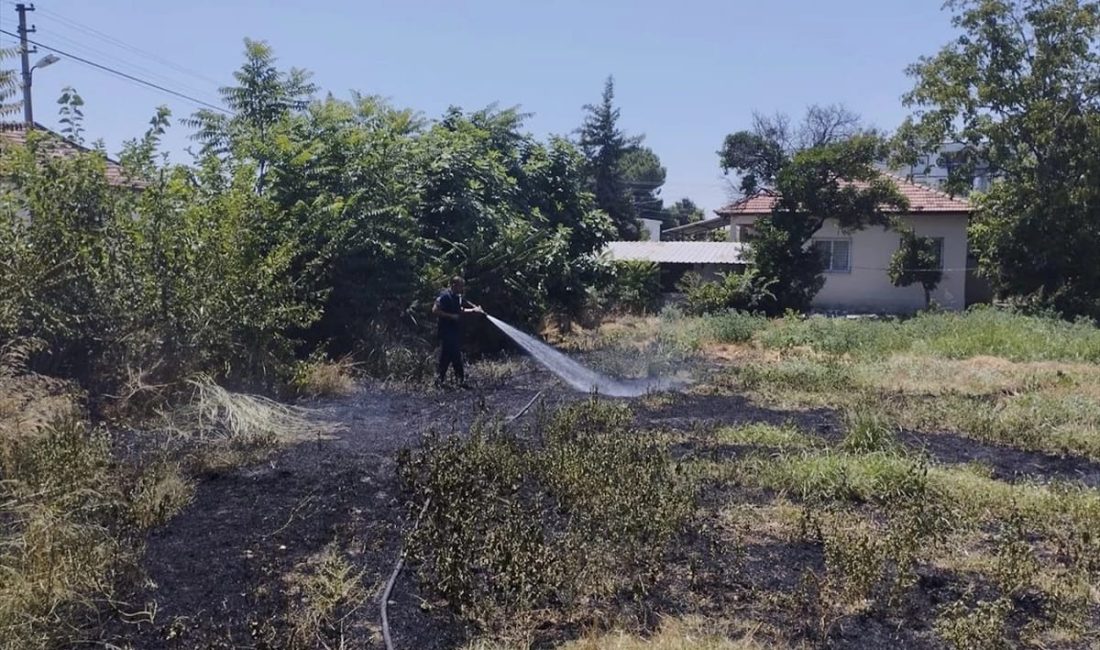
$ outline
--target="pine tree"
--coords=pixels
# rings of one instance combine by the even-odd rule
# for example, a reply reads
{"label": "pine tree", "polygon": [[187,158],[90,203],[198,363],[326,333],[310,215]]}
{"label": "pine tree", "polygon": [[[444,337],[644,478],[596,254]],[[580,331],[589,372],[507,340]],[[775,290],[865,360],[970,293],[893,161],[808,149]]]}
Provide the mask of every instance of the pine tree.
{"label": "pine tree", "polygon": [[598,105],[585,105],[586,116],[580,131],[580,146],[588,161],[590,183],[598,207],[609,215],[621,239],[636,240],[640,235],[640,226],[622,167],[623,158],[630,149],[640,144],[642,137],[628,137],[617,125],[621,111],[613,106],[614,90],[614,79],[609,76],[606,81],[601,101]]}

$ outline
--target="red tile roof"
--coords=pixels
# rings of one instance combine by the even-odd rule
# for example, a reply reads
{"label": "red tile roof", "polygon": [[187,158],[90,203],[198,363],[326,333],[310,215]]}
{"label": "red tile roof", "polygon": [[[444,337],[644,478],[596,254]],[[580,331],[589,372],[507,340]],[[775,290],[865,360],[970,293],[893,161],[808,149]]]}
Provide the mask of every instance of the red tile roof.
{"label": "red tile roof", "polygon": [[[938,189],[911,181],[893,174],[883,174],[894,181],[900,192],[909,202],[908,214],[929,213],[968,213],[972,211],[972,207],[966,199],[952,196]],[[717,210],[717,214],[724,217],[740,215],[763,215],[770,214],[777,200],[777,195],[771,191],[765,190],[751,196],[743,198]]]}
{"label": "red tile roof", "polygon": [[[58,157],[66,157],[93,150],[68,140],[64,136],[35,123],[35,130],[47,134],[50,140],[45,144],[48,155]],[[118,162],[106,157],[106,177],[109,184],[116,187],[137,188],[144,186],[142,182],[132,179],[127,176]],[[27,129],[23,123],[0,123],[0,145],[13,145],[20,146],[26,144],[27,138]]]}

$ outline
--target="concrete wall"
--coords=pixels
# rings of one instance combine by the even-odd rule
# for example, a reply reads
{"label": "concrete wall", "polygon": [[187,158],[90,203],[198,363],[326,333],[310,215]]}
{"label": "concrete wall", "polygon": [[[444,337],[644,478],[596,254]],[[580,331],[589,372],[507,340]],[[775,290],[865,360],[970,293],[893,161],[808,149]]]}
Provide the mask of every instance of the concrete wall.
{"label": "concrete wall", "polygon": [[[923,290],[919,285],[896,287],[892,285],[886,271],[891,257],[900,244],[900,235],[895,231],[874,227],[850,233],[842,233],[834,220],[828,220],[814,238],[850,239],[850,272],[825,272],[825,284],[814,300],[814,308],[852,312],[908,313],[924,308]],[[944,275],[939,285],[931,298],[946,309],[960,310],[966,307],[967,221],[966,215],[911,215],[902,220],[920,236],[943,237]],[[752,224],[755,218],[746,216],[732,218],[731,236],[737,237],[737,225]]]}

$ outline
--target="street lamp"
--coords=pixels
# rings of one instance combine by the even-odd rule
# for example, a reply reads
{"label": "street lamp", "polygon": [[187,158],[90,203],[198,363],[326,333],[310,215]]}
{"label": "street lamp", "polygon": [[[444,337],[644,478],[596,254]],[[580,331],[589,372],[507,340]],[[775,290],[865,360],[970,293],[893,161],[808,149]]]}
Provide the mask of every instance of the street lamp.
{"label": "street lamp", "polygon": [[48,67],[48,66],[58,62],[62,59],[56,55],[51,53],[43,57],[32,66],[32,70],[37,69]]}
{"label": "street lamp", "polygon": [[25,119],[28,129],[33,129],[33,115],[31,99],[32,74],[35,69],[41,69],[58,62],[61,60],[57,55],[50,53],[40,59],[32,66],[26,69],[24,81],[24,105]]}

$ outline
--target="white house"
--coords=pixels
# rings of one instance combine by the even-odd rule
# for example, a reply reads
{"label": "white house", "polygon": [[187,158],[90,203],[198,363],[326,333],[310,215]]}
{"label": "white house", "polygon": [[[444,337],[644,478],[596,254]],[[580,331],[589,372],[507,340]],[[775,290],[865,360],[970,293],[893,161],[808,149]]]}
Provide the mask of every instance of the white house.
{"label": "white house", "polygon": [[[890,260],[900,243],[899,232],[878,226],[850,232],[843,232],[834,220],[829,220],[813,237],[812,243],[826,259],[825,284],[813,301],[814,308],[826,311],[889,313],[908,313],[924,308],[924,296],[921,286],[897,287],[890,282],[887,271]],[[950,196],[942,191],[895,176],[890,176],[909,203],[909,211],[899,218],[919,235],[933,238],[938,245],[943,277],[931,298],[945,308],[959,311],[967,306],[968,262],[967,226],[972,206],[964,199]],[[777,199],[773,193],[763,191],[717,210],[714,218],[667,230],[665,234],[675,237],[702,233],[721,228],[728,228],[730,244],[707,243],[705,259],[687,259],[689,255],[704,253],[704,248],[695,246],[704,242],[646,242],[644,247],[625,247],[616,242],[609,249],[615,259],[645,259],[665,264],[672,260],[662,249],[677,246],[674,258],[678,264],[713,263],[711,246],[729,246],[730,254],[724,261],[728,266],[740,260],[744,246],[750,246],[755,222],[770,215]]]}

